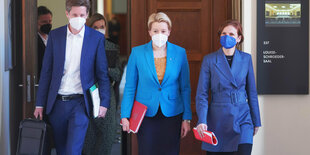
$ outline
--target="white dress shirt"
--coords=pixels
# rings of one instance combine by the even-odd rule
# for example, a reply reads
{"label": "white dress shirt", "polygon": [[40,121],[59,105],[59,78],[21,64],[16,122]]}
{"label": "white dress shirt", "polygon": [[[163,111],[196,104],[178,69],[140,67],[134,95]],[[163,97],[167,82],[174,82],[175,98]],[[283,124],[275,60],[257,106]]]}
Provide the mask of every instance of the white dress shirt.
{"label": "white dress shirt", "polygon": [[48,34],[46,40],[38,31],[38,34],[42,40],[45,45],[45,48],[47,46]]}
{"label": "white dress shirt", "polygon": [[80,74],[80,64],[82,49],[85,30],[85,26],[83,26],[82,30],[77,34],[75,35],[71,33],[68,26],[67,27],[67,33],[66,48],[65,55],[64,72],[59,89],[58,94],[64,95],[79,94],[83,94],[83,91],[81,83]]}

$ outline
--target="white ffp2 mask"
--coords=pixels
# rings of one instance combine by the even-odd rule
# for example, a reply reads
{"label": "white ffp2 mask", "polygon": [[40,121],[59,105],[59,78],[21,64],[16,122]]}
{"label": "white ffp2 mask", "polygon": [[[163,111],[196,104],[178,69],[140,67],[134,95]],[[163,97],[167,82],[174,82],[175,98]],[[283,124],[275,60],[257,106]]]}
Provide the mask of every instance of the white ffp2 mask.
{"label": "white ffp2 mask", "polygon": [[152,40],[154,44],[158,47],[161,47],[166,44],[167,40],[168,40],[168,36],[160,33],[158,34],[156,34],[152,36]]}
{"label": "white ffp2 mask", "polygon": [[86,21],[86,19],[81,17],[73,17],[75,18],[71,18],[69,21],[70,24],[72,28],[74,28],[76,30],[80,30],[84,25]]}
{"label": "white ffp2 mask", "polygon": [[96,29],[96,30],[105,35],[105,29]]}

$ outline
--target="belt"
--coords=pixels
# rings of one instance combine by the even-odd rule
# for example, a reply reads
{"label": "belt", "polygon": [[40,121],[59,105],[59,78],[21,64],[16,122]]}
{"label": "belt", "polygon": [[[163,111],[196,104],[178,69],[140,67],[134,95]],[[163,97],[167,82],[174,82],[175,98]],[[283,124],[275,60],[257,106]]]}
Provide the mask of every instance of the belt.
{"label": "belt", "polygon": [[221,103],[243,103],[247,102],[247,95],[245,91],[233,91],[231,92],[217,93],[212,95],[212,101],[216,103],[216,102]]}
{"label": "belt", "polygon": [[64,101],[70,101],[70,100],[79,98],[83,97],[83,94],[79,94],[67,95],[62,95],[58,94],[57,97],[57,99]]}

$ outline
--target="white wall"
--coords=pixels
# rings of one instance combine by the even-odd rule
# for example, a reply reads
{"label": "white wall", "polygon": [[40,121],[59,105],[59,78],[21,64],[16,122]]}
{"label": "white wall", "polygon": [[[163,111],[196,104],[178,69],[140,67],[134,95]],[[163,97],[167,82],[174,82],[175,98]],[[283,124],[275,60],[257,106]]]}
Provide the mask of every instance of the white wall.
{"label": "white wall", "polygon": [[58,27],[66,25],[68,22],[68,21],[65,14],[65,0],[38,0],[37,3],[38,6],[45,6],[49,9],[50,9],[53,15],[52,22],[52,29],[58,28]]}
{"label": "white wall", "polygon": [[[2,106],[3,100],[2,102],[3,94],[3,80],[2,76],[4,67],[4,34],[4,17],[3,13],[4,5],[4,1],[0,1],[0,113],[3,113],[2,112]],[[3,148],[3,140],[4,142],[2,135],[2,115],[0,114],[0,154],[4,153],[1,151]]]}
{"label": "white wall", "polygon": [[97,0],[97,13],[98,13],[103,15],[104,13],[104,0]]}
{"label": "white wall", "polygon": [[[258,134],[254,139],[254,144],[252,154],[255,155],[310,155],[310,150],[309,146],[310,142],[310,95],[259,95],[259,99],[262,119],[262,126]],[[243,22],[245,38],[244,45],[244,51],[248,52],[252,54],[254,66],[256,71],[256,37],[257,39],[256,28],[257,23],[256,18],[257,0],[242,0],[243,4]]]}

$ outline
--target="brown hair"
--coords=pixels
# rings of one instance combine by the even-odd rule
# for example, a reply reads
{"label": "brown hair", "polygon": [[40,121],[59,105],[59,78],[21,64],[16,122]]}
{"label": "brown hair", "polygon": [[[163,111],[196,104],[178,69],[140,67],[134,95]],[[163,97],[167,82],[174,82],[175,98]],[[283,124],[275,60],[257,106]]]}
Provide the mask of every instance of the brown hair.
{"label": "brown hair", "polygon": [[72,7],[75,6],[85,6],[87,8],[87,12],[89,12],[90,6],[89,0],[66,0],[66,11],[70,12]]}
{"label": "brown hair", "polygon": [[240,44],[243,42],[244,38],[243,34],[243,30],[242,26],[239,21],[235,20],[229,20],[227,21],[226,21],[219,27],[218,32],[218,37],[220,38],[221,35],[223,30],[225,27],[230,25],[231,26],[232,26],[237,30],[238,36],[241,36],[241,39],[239,43]]}
{"label": "brown hair", "polygon": [[104,20],[105,25],[107,28],[107,22],[104,16],[98,13],[93,14],[88,20],[87,19],[86,25],[90,27],[92,27],[95,22],[100,20]]}

